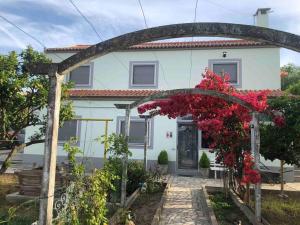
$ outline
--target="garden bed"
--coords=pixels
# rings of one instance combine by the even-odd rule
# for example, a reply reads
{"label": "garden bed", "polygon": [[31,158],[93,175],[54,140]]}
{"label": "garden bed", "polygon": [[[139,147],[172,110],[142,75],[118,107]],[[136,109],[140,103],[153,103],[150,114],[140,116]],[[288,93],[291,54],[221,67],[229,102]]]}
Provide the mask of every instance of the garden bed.
{"label": "garden bed", "polygon": [[[213,212],[210,216],[210,220],[214,219],[215,220],[214,217],[215,217],[217,221],[211,221],[213,224],[226,225],[230,225],[239,224],[246,225],[250,225],[253,223],[250,223],[248,219],[232,199],[230,195],[226,198],[224,193],[223,193],[221,188],[214,188],[206,187],[207,189],[207,196],[205,193],[207,200],[208,208],[212,208]],[[206,192],[206,190],[203,191]]]}
{"label": "garden bed", "polygon": [[160,207],[160,205],[162,198],[163,192],[164,194],[165,184],[162,189],[157,192],[153,193],[144,193],[140,194],[129,209],[133,217],[133,220],[136,225],[141,225],[139,224],[146,225],[151,225],[151,224],[156,213],[158,208]]}

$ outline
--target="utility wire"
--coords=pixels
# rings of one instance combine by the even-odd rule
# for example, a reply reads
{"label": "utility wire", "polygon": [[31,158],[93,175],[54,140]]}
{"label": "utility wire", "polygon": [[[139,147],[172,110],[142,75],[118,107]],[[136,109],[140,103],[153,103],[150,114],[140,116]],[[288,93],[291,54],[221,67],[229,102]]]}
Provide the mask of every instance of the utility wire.
{"label": "utility wire", "polygon": [[224,10],[228,10],[226,11],[230,12],[235,15],[238,14],[244,16],[253,16],[251,15],[246,13],[242,13],[242,12],[230,9],[231,8],[224,7],[224,5],[222,5],[211,0],[206,0],[206,2],[210,3],[210,4],[218,7]]}
{"label": "utility wire", "polygon": [[[167,86],[168,88],[169,86],[169,85],[166,79],[165,75],[165,71],[163,66],[160,62],[155,52],[152,52],[152,53],[158,62],[159,65],[162,71],[163,77],[165,82]],[[149,29],[147,28],[149,28],[147,22],[144,10],[142,5],[141,0],[138,0],[138,1],[140,8],[140,9],[142,13],[145,26],[145,28]]]}
{"label": "utility wire", "polygon": [[[191,80],[192,74],[193,60],[192,61],[193,55],[193,51],[191,48],[190,55],[190,67],[189,82],[189,89],[191,86]],[[197,12],[198,4],[198,0],[196,0],[195,4],[194,13],[193,23],[195,23],[197,18]],[[194,37],[192,37],[192,42],[194,41]]]}
{"label": "utility wire", "polygon": [[[73,1],[74,0],[69,0],[69,1],[75,9],[81,16],[89,25],[98,37],[101,42],[105,41],[104,40],[102,36],[97,30],[90,20],[86,17],[76,5]],[[117,56],[113,51],[112,54],[119,63],[125,68],[127,72],[129,72],[129,68],[127,68],[124,64]]]}
{"label": "utility wire", "polygon": [[[5,16],[0,15],[1,18],[5,21],[19,30],[32,39],[40,45],[45,49],[47,48],[43,42],[42,42],[38,39],[29,33],[27,32],[19,26],[13,22],[4,17]],[[62,60],[64,60],[64,59],[55,53],[54,52],[55,56],[56,56]]]}

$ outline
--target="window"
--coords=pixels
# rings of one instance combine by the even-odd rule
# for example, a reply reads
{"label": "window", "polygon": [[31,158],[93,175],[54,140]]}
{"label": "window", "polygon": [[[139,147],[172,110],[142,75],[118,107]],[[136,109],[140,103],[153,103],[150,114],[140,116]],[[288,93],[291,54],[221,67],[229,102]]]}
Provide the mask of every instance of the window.
{"label": "window", "polygon": [[241,64],[241,60],[228,60],[222,59],[224,60],[210,60],[209,63],[209,68],[215,73],[222,76],[225,75],[229,75],[230,79],[231,80],[229,80],[232,85],[240,87],[241,83],[241,68],[240,70]]}
{"label": "window", "polygon": [[92,65],[84,65],[77,68],[70,72],[69,79],[69,81],[73,82],[75,85],[75,87],[91,87],[92,85]]}
{"label": "window", "polygon": [[158,62],[131,62],[130,67],[130,87],[157,87],[157,76],[158,66]]}
{"label": "window", "polygon": [[66,142],[70,140],[70,138],[77,138],[79,142],[79,137],[80,131],[79,133],[80,127],[80,121],[78,120],[71,120],[69,121],[65,121],[62,127],[59,128],[58,137],[58,142],[61,143]]}
{"label": "window", "polygon": [[[129,141],[129,147],[143,147],[144,145],[144,137],[145,127],[145,123],[144,119],[140,119],[139,117],[131,117],[130,122]],[[148,147],[150,147],[151,149],[152,143],[152,126],[153,128],[152,120],[148,120]],[[118,133],[125,134],[125,119],[126,118],[122,117],[117,119],[119,120],[118,124]]]}

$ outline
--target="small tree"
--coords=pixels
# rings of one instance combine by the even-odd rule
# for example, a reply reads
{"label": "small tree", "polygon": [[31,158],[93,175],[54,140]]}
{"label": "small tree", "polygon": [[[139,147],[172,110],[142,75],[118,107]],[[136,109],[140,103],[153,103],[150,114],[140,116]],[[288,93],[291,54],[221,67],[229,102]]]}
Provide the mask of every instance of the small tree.
{"label": "small tree", "polygon": [[262,124],[261,129],[261,153],[266,159],[273,160],[277,159],[281,161],[281,190],[283,193],[283,166],[285,163],[289,164],[293,164],[300,165],[300,99],[293,97],[283,96],[269,101],[270,108],[274,113],[273,122],[266,122]]}
{"label": "small tree", "polygon": [[[27,146],[38,143],[44,142],[43,136],[44,136],[46,128],[47,115],[42,115],[42,111],[47,107],[48,101],[49,81],[48,76],[30,73],[27,69],[27,65],[33,63],[48,63],[51,61],[42,53],[36,52],[30,46],[19,54],[15,52],[11,52],[7,55],[0,55],[0,150],[10,150],[0,170],[0,173],[4,173],[9,166],[9,161],[15,153]],[[71,103],[68,101],[67,90],[72,86],[69,84],[64,84],[62,87],[62,104],[60,112],[60,125],[66,120],[71,119],[73,115]],[[18,140],[18,135],[21,131],[30,126],[38,126],[41,128],[25,143],[20,143]]]}
{"label": "small tree", "polygon": [[298,67],[293,64],[288,64],[281,67],[281,88],[282,90],[286,90],[292,85],[300,81],[300,67]]}
{"label": "small tree", "polygon": [[168,154],[166,150],[162,150],[159,155],[158,158],[158,164],[163,165],[167,165],[168,163]]}
{"label": "small tree", "polygon": [[210,161],[206,153],[204,152],[203,152],[199,161],[199,167],[202,168],[210,168]]}

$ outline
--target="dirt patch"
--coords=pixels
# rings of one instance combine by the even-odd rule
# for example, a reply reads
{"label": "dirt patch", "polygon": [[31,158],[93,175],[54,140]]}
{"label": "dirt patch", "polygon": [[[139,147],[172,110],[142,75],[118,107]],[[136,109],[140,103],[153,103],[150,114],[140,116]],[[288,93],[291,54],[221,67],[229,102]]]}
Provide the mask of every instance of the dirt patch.
{"label": "dirt patch", "polygon": [[6,195],[10,193],[17,192],[19,189],[18,183],[18,179],[16,175],[4,174],[5,175],[0,175],[0,224],[7,225],[7,224],[22,225],[27,225],[37,220],[38,216],[38,204],[36,203],[22,204],[23,205],[17,204],[13,204],[6,201]]}
{"label": "dirt patch", "polygon": [[149,193],[142,194],[137,198],[130,209],[134,218],[134,223],[137,225],[150,225],[161,200],[162,195],[164,191],[160,191],[160,192],[148,194]]}

